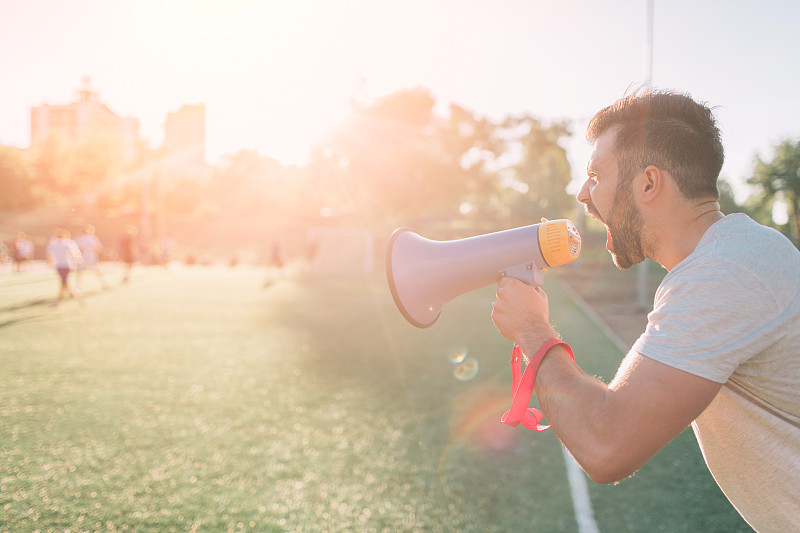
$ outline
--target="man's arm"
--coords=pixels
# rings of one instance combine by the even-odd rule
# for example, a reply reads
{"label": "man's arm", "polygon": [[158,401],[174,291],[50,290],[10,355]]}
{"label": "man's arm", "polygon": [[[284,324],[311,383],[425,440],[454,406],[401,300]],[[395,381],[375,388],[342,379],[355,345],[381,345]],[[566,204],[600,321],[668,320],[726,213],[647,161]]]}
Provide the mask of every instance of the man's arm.
{"label": "man's arm", "polygon": [[[631,475],[681,432],[707,407],[721,387],[721,384],[684,372],[631,351],[624,360],[609,386],[583,373],[571,359],[562,345],[556,345],[548,351],[537,372],[535,388],[542,410],[559,438],[590,477],[598,483],[610,483]],[[541,289],[531,287],[517,280],[504,278],[500,283],[492,317],[501,333],[519,344],[526,355],[534,354],[545,340],[557,335],[550,325],[547,298]]]}
{"label": "man's arm", "polygon": [[699,377],[648,358],[632,350],[624,359],[613,380],[608,386],[582,372],[571,360],[562,346],[556,346],[549,351],[540,365],[536,380],[535,389],[543,411],[556,434],[590,477],[598,483],[616,482],[631,475],[640,468],[665,445],[681,433],[710,403],[722,385]]}

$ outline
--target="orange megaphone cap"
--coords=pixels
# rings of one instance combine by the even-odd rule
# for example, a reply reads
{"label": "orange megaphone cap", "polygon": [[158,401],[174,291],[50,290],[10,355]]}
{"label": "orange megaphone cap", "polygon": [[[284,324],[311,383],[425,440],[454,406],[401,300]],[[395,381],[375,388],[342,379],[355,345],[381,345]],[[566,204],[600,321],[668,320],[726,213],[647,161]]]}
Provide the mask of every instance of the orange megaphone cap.
{"label": "orange megaphone cap", "polygon": [[541,253],[548,266],[552,267],[562,265],[575,259],[579,256],[581,247],[581,238],[576,228],[572,222],[566,219],[562,219],[549,221],[543,218],[541,223],[538,228],[538,239]]}

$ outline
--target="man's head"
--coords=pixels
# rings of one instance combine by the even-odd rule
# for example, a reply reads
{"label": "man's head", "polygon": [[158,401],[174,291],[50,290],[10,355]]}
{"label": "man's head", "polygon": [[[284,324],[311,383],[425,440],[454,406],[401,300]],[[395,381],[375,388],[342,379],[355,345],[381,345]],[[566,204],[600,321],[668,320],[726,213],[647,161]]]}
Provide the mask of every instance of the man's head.
{"label": "man's head", "polygon": [[687,199],[718,199],[716,181],[722,164],[723,152],[717,128],[710,110],[687,96],[669,92],[645,91],[622,99],[597,113],[587,128],[587,138],[595,146],[587,168],[588,178],[578,195],[578,200],[586,205],[589,212],[604,223],[608,230],[608,247],[618,267],[626,269],[654,253],[656,243],[633,197],[632,184],[635,177],[649,168],[656,167],[672,177],[679,194]]}
{"label": "man's head", "polygon": [[724,152],[714,117],[710,108],[696,102],[687,95],[665,91],[647,90],[623,98],[598,112],[591,120],[587,128],[587,138],[593,145],[600,135],[611,128],[618,128],[614,149],[619,164],[620,186],[649,165],[657,166],[671,175],[682,195],[690,199],[710,197],[718,199],[717,181],[724,159]]}

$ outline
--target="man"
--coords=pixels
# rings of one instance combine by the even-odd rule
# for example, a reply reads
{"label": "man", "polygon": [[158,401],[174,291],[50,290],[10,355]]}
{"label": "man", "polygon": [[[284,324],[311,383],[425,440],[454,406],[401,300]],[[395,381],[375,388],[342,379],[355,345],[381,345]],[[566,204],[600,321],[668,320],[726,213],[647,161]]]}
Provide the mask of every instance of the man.
{"label": "man", "polygon": [[33,258],[34,244],[29,235],[23,232],[17,232],[12,244],[12,258],[15,264],[15,271],[18,273],[24,271],[32,260]]}
{"label": "man", "polygon": [[624,270],[648,257],[669,270],[659,287],[646,330],[632,346],[609,386],[581,372],[564,344],[553,344],[559,336],[549,323],[547,297],[543,291],[508,277],[500,280],[492,316],[498,331],[521,346],[523,354],[540,364],[533,380],[541,408],[556,434],[592,479],[605,484],[630,476],[691,423],[710,471],[732,504],[754,529],[762,531],[794,531],[800,519],[800,348],[800,253],[781,233],[757,224],[744,214],[723,215],[719,209],[716,181],[724,159],[719,132],[710,109],[681,94],[648,91],[627,97],[595,114],[586,130],[593,147],[585,182],[576,199],[607,228],[607,247],[618,267]]}
{"label": "man", "polygon": [[59,228],[54,231],[54,237],[48,244],[46,249],[48,260],[54,267],[58,274],[60,279],[60,285],[59,292],[53,305],[58,306],[63,299],[67,291],[83,306],[82,296],[79,290],[71,286],[69,282],[69,274],[82,260],[82,256],[78,247],[75,241],[71,240],[69,231]]}
{"label": "man", "polygon": [[84,232],[75,239],[75,241],[81,253],[83,258],[82,262],[78,265],[78,285],[80,288],[83,272],[89,270],[93,271],[102,283],[103,289],[108,287],[99,266],[100,255],[102,248],[101,242],[97,236],[95,226],[88,224],[84,227]]}
{"label": "man", "polygon": [[137,258],[138,247],[137,238],[138,231],[136,227],[132,225],[127,225],[125,231],[120,240],[120,258],[124,266],[124,272],[123,283],[127,283],[130,279],[133,266]]}

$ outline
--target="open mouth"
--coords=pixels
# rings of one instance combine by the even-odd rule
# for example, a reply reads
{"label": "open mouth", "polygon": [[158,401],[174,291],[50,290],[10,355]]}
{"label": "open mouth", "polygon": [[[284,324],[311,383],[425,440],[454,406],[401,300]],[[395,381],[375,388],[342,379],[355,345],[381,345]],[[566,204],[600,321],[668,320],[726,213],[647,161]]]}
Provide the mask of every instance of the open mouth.
{"label": "open mouth", "polygon": [[594,219],[604,224],[605,228],[606,226],[607,236],[606,249],[612,253],[614,249],[613,244],[613,240],[609,226],[605,222],[602,217],[593,206],[591,208],[588,204],[586,207],[586,212]]}
{"label": "open mouth", "polygon": [[601,223],[605,224],[604,220],[596,210],[596,209],[586,206],[586,212],[594,219],[601,222]]}

